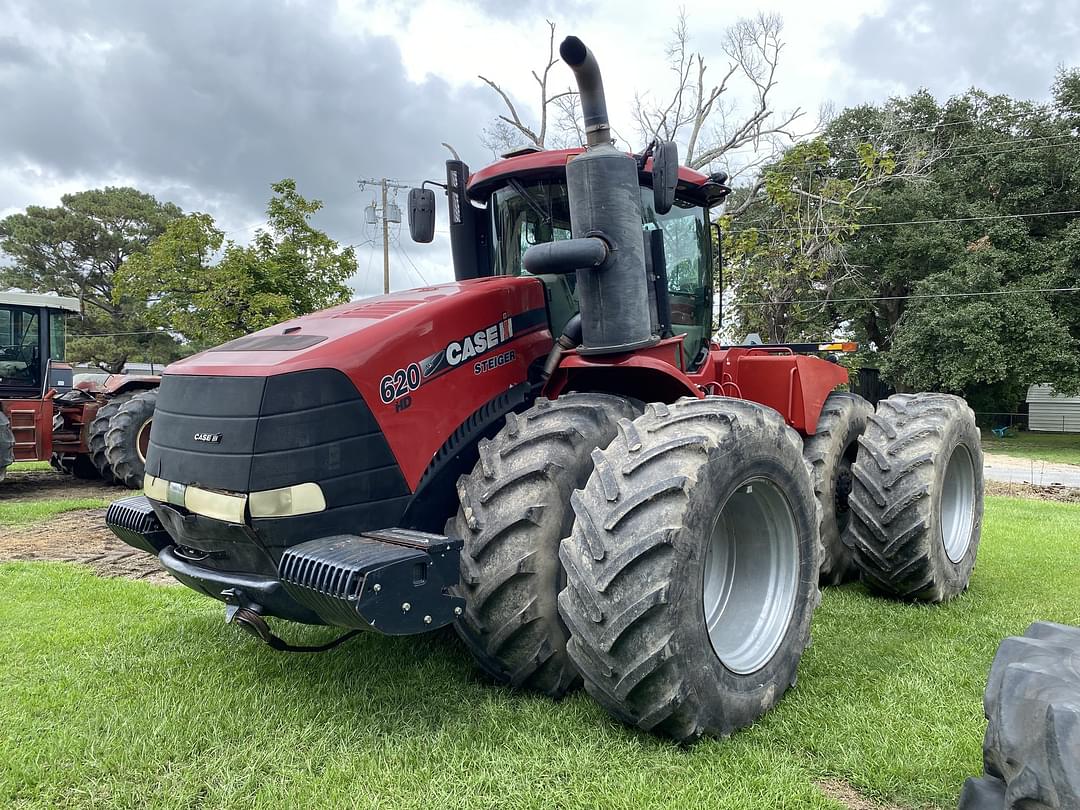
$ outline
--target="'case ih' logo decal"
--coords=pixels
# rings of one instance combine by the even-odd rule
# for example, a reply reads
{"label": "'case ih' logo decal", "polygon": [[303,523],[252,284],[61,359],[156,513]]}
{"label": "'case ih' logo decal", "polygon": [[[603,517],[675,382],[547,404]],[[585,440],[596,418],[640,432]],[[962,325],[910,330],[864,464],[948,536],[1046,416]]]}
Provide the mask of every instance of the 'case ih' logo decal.
{"label": "'case ih' logo decal", "polygon": [[220,443],[222,438],[222,433],[195,433],[193,437],[194,441],[206,443]]}
{"label": "'case ih' logo decal", "polygon": [[538,308],[511,316],[505,316],[495,323],[451,342],[442,349],[417,362],[412,363],[385,376],[380,380],[379,393],[383,403],[390,404],[408,397],[411,393],[436,377],[468,364],[476,375],[511,361],[514,357],[513,353],[505,352],[500,355],[502,361],[491,364],[470,364],[469,361],[491,352],[522,335],[547,326],[547,314],[545,308]]}
{"label": "'case ih' logo decal", "polygon": [[509,318],[504,318],[497,323],[463,338],[459,341],[451,342],[444,351],[446,361],[449,366],[454,367],[507,341],[513,336],[513,321]]}

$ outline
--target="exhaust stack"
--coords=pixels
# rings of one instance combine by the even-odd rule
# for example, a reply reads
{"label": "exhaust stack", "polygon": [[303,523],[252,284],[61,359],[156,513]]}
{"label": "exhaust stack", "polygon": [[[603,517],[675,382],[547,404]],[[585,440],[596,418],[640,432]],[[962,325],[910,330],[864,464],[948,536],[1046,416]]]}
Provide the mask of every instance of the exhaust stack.
{"label": "exhaust stack", "polygon": [[578,83],[588,141],[587,151],[571,159],[565,167],[573,238],[530,247],[523,258],[524,268],[534,274],[576,272],[581,322],[581,344],[578,350],[581,355],[609,355],[625,353],[657,343],[660,338],[654,332],[645,260],[641,203],[637,161],[613,146],[599,66],[590,50],[577,37],[568,37],[560,46],[560,55],[574,71]]}

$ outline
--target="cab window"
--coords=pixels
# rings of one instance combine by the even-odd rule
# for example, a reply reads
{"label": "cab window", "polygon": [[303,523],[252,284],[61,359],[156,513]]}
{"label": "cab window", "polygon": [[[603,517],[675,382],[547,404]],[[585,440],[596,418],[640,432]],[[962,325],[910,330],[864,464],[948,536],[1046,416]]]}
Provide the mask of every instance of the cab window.
{"label": "cab window", "polygon": [[37,309],[11,307],[0,310],[0,385],[32,386],[37,387],[41,384],[40,375],[40,348],[39,314]]}

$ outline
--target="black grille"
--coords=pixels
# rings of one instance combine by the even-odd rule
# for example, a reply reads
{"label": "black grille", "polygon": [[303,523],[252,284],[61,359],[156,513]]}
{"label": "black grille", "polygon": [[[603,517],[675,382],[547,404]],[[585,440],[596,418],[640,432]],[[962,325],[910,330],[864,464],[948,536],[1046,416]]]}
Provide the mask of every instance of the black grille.
{"label": "black grille", "polygon": [[[316,613],[327,623],[340,626],[369,627],[392,633],[417,631],[437,621],[442,625],[454,620],[453,608],[461,602],[450,596],[448,589],[456,580],[460,541],[403,529],[387,529],[360,535],[339,535],[301,543],[284,550],[277,574],[290,596]],[[406,602],[410,608],[401,610]]]}
{"label": "black grille", "polygon": [[151,505],[145,496],[132,496],[114,501],[108,508],[106,515],[106,524],[119,538],[132,547],[155,554],[159,553],[164,547],[170,545],[172,541],[155,514]]}

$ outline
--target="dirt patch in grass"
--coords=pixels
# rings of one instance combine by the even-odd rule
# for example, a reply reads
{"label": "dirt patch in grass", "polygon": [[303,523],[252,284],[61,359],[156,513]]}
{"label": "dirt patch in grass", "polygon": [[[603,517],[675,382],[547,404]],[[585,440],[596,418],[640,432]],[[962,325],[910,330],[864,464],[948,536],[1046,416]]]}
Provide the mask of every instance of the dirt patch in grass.
{"label": "dirt patch in grass", "polygon": [[115,484],[107,484],[100,480],[81,480],[49,468],[48,470],[11,470],[0,484],[0,495],[5,501],[98,498],[114,499],[122,496],[129,491]]}
{"label": "dirt patch in grass", "polygon": [[815,782],[815,784],[826,797],[841,804],[849,810],[904,810],[897,805],[877,803],[863,796],[853,786],[841,779],[831,778]]}
{"label": "dirt patch in grass", "polygon": [[89,565],[98,576],[127,578],[160,584],[175,583],[174,579],[162,569],[156,557],[126,545],[107,529],[104,522],[104,509],[68,511],[33,526],[0,527],[0,562],[13,561],[60,561]]}
{"label": "dirt patch in grass", "polygon": [[1061,486],[1046,486],[1023,483],[1007,483],[985,480],[985,494],[1036,499],[1072,503],[1080,503],[1080,489]]}

